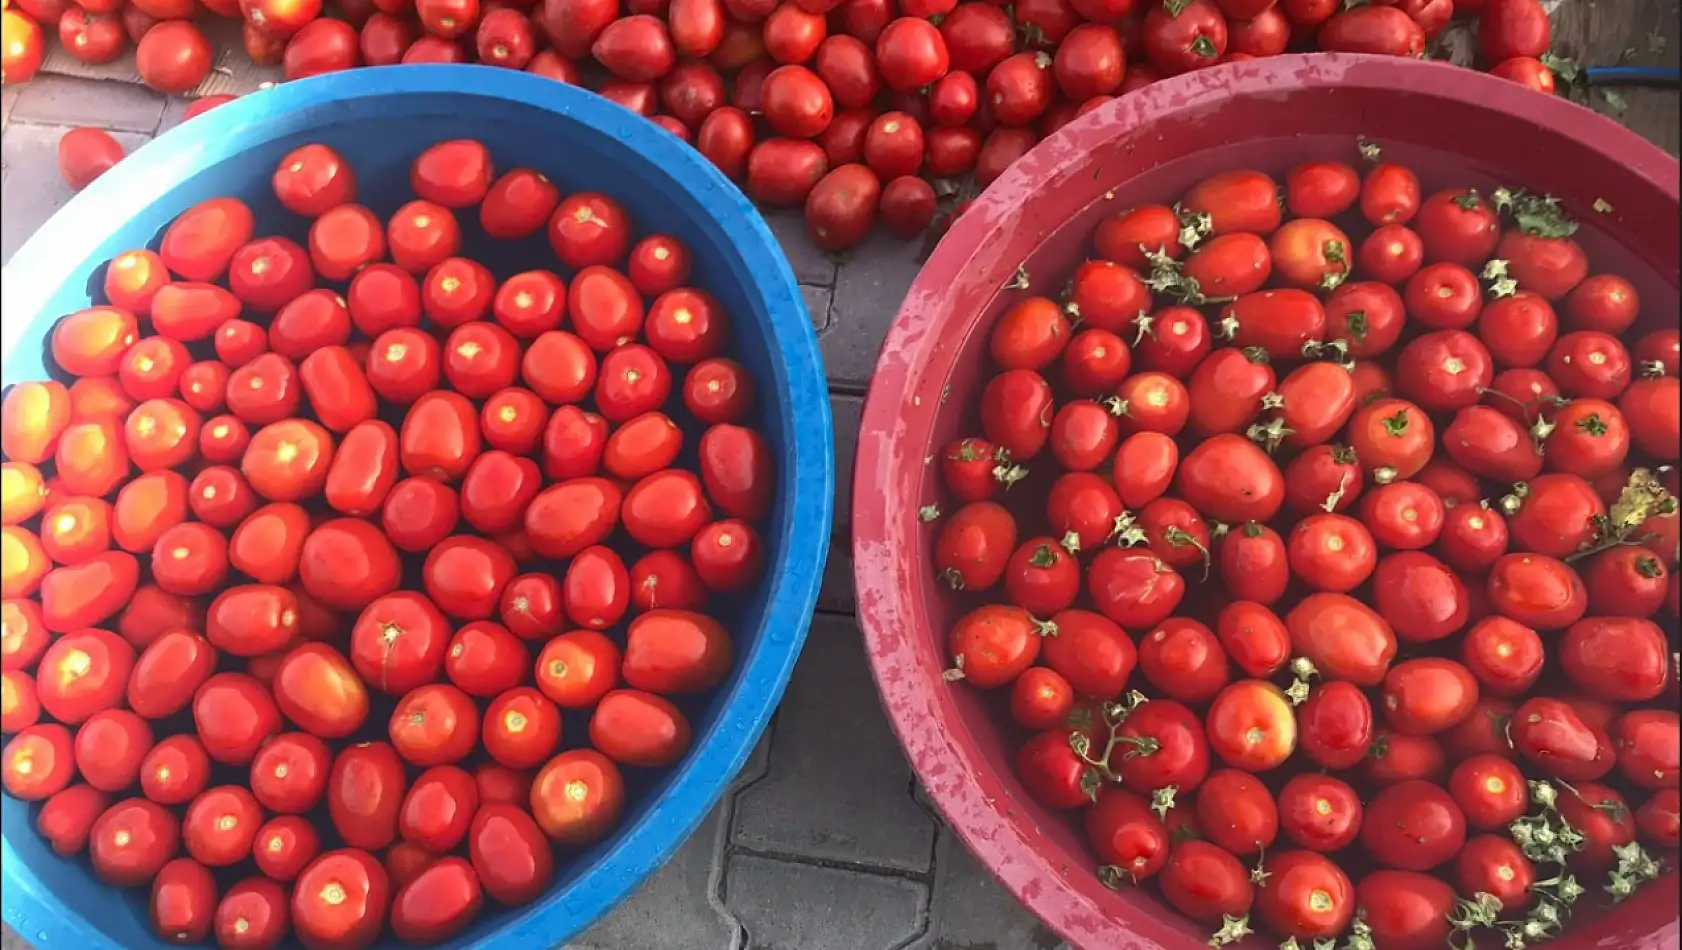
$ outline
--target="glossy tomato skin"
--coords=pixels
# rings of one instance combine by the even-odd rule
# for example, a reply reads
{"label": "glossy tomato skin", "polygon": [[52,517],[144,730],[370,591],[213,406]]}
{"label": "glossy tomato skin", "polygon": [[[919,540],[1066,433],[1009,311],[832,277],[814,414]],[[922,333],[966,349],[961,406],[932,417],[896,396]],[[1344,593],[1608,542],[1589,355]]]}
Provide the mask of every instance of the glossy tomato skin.
{"label": "glossy tomato skin", "polygon": [[1353,886],[1339,867],[1321,855],[1303,849],[1275,854],[1266,862],[1271,874],[1257,891],[1254,910],[1264,925],[1275,934],[1302,939],[1326,939],[1342,933],[1355,913],[1356,900]]}
{"label": "glossy tomato skin", "polygon": [[1158,876],[1165,899],[1181,913],[1199,922],[1218,924],[1225,917],[1240,918],[1248,913],[1254,900],[1254,890],[1248,876],[1248,869],[1234,856],[1215,845],[1199,840],[1178,842]]}
{"label": "glossy tomato skin", "polygon": [[297,647],[282,660],[273,684],[276,703],[287,718],[315,735],[335,739],[347,737],[359,729],[367,717],[369,701],[366,687],[343,655],[326,644],[312,643]]}
{"label": "glossy tomato skin", "polygon": [[1398,650],[1394,631],[1382,616],[1365,605],[1343,594],[1317,593],[1304,598],[1287,616],[1286,621],[1298,654],[1307,657],[1327,678],[1348,680],[1359,685],[1378,685]]}
{"label": "glossy tomato skin", "polygon": [[182,820],[182,839],[186,850],[195,860],[213,867],[224,867],[240,862],[250,855],[263,815],[261,807],[251,792],[241,786],[221,786],[205,790],[189,804]]}
{"label": "glossy tomato skin", "polygon": [[1488,578],[1488,595],[1495,612],[1538,630],[1562,629],[1570,626],[1582,618],[1587,609],[1587,594],[1580,577],[1568,563],[1540,554],[1508,554],[1495,561]]}
{"label": "glossy tomato skin", "polygon": [[550,839],[564,844],[583,845],[596,841],[617,823],[623,804],[623,780],[618,768],[609,757],[589,748],[562,752],[547,763],[532,782],[530,797],[531,812]]}
{"label": "glossy tomato skin", "polygon": [[451,682],[470,695],[487,698],[492,697],[519,684],[527,668],[528,658],[523,643],[504,627],[490,621],[474,621],[464,625],[455,632],[444,655],[443,667]]}
{"label": "glossy tomato skin", "polygon": [[239,673],[219,673],[206,680],[193,697],[193,714],[198,733],[210,757],[224,764],[242,766],[250,763],[265,740],[281,730],[280,713],[267,689],[254,678]]}
{"label": "glossy tomato skin", "polygon": [[1255,444],[1240,436],[1222,433],[1204,441],[1182,458],[1178,469],[1177,482],[1181,496],[1207,516],[1229,523],[1268,522],[1282,506],[1284,494],[1283,480],[1273,460]]}
{"label": "glossy tomato skin", "polygon": [[1614,726],[1612,738],[1616,746],[1619,771],[1632,783],[1643,788],[1659,790],[1678,788],[1679,758],[1677,751],[1678,717],[1672,710],[1632,710],[1621,716]]}
{"label": "glossy tomato skin", "polygon": [[381,742],[355,744],[342,750],[334,760],[328,779],[326,796],[333,825],[347,844],[372,851],[385,847],[396,838],[407,783],[402,760],[391,745]]}
{"label": "glossy tomato skin", "polygon": [[1297,712],[1299,744],[1308,757],[1323,767],[1334,769],[1348,769],[1358,764],[1366,757],[1374,739],[1373,711],[1364,693],[1350,683],[1333,681],[1315,687]]}
{"label": "glossy tomato skin", "polygon": [[399,832],[404,840],[423,846],[435,854],[451,852],[467,835],[472,818],[478,806],[478,788],[471,774],[451,765],[427,770],[418,776],[405,795],[399,814]]}
{"label": "glossy tomato skin", "polygon": [[1363,812],[1359,795],[1347,783],[1330,776],[1305,773],[1289,780],[1279,793],[1279,804],[1281,827],[1287,837],[1297,846],[1313,851],[1327,853],[1338,851],[1353,843],[1358,837]]}
{"label": "glossy tomato skin", "polygon": [[1670,675],[1667,659],[1667,642],[1661,629],[1649,620],[1632,618],[1592,618],[1572,624],[1558,643],[1560,662],[1571,682],[1593,698],[1616,702],[1635,703],[1654,699],[1664,691]]}
{"label": "glossy tomato skin", "polygon": [[356,947],[368,945],[375,939],[384,923],[391,896],[390,881],[383,867],[366,851],[347,848],[322,854],[301,873],[292,892],[291,915],[293,928],[303,943],[324,947]]}
{"label": "glossy tomato skin", "polygon": [[1505,616],[1491,616],[1478,621],[1466,634],[1462,644],[1462,660],[1477,678],[1483,693],[1514,697],[1523,693],[1541,676],[1545,660],[1543,641],[1534,629]]}
{"label": "glossy tomato skin", "polygon": [[1066,727],[1057,727],[1037,734],[1021,746],[1014,759],[1014,772],[1036,802],[1047,808],[1060,811],[1067,811],[1093,803],[1091,784],[1102,779],[1070,747],[1070,730]]}
{"label": "glossy tomato skin", "polygon": [[1614,848],[1633,842],[1637,833],[1635,818],[1622,796],[1610,787],[1587,781],[1579,781],[1573,789],[1560,790],[1558,806],[1561,816],[1587,838],[1584,847],[1570,858],[1570,867],[1580,873],[1603,871],[1617,864]]}
{"label": "glossy tomato skin", "polygon": [[56,720],[67,725],[78,725],[98,712],[116,707],[123,697],[135,658],[134,649],[128,642],[106,630],[88,628],[61,636],[47,647],[35,672],[38,701],[42,708]]}
{"label": "glossy tomato skin", "polygon": [[388,728],[392,744],[406,761],[424,767],[454,763],[468,755],[478,739],[480,720],[478,707],[469,695],[453,685],[434,683],[421,686],[401,697],[393,711]]}
{"label": "glossy tomato skin", "polygon": [[1240,857],[1257,853],[1274,843],[1278,830],[1278,809],[1272,796],[1260,781],[1248,773],[1233,769],[1225,769],[1209,774],[1196,797],[1198,824],[1207,839]]}
{"label": "glossy tomato skin", "polygon": [[[1101,552],[1091,564],[1088,577],[1089,594],[1100,612],[1116,623],[1137,629],[1155,627],[1171,616],[1182,600],[1186,587],[1184,578],[1168,564],[1148,551],[1108,548]],[[1219,647],[1211,635],[1208,639],[1218,655]]]}
{"label": "glossy tomato skin", "polygon": [[1170,786],[1187,793],[1197,788],[1209,773],[1210,763],[1209,744],[1197,714],[1185,705],[1172,700],[1158,699],[1134,709],[1116,731],[1119,743],[1110,764],[1127,786],[1142,794]]}
{"label": "glossy tomato skin", "polygon": [[35,821],[35,828],[50,844],[55,853],[63,857],[73,857],[85,850],[93,823],[111,805],[109,796],[85,784],[73,785],[50,797],[43,803]]}
{"label": "glossy tomato skin", "polygon": [[1372,929],[1373,939],[1398,950],[1428,950],[1444,943],[1452,931],[1451,914],[1458,898],[1453,887],[1439,878],[1411,871],[1377,870],[1364,877],[1356,888],[1357,911]]}
{"label": "glossy tomato skin", "polygon": [[332,753],[324,741],[310,733],[297,732],[279,735],[264,744],[252,761],[250,775],[250,786],[258,801],[267,809],[282,814],[301,814],[315,807],[327,787],[329,769],[332,763]]}
{"label": "glossy tomato skin", "polygon": [[1142,880],[1156,875],[1167,861],[1170,848],[1168,834],[1159,819],[1151,812],[1147,800],[1137,793],[1122,788],[1108,787],[1099,792],[1096,801],[1086,813],[1084,823],[1088,841],[1105,867],[1117,869],[1113,873],[1126,875],[1131,879]]}
{"label": "glossy tomato skin", "polygon": [[173,814],[156,803],[142,799],[132,798],[113,804],[95,821],[88,838],[90,855],[95,872],[104,881],[118,887],[138,886],[149,882],[177,852],[181,841],[180,825]]}
{"label": "glossy tomato skin", "polygon": [[1228,765],[1254,772],[1266,771],[1279,766],[1296,750],[1297,728],[1292,707],[1280,689],[1263,680],[1242,680],[1225,687],[1212,702],[1206,715],[1210,745]]}

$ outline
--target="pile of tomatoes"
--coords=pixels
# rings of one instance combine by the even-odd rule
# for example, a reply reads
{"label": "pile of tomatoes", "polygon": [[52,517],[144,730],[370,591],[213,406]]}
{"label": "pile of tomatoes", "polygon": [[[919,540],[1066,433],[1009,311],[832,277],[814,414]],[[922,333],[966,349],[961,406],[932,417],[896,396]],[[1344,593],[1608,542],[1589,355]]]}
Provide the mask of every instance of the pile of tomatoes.
{"label": "pile of tomatoes", "polygon": [[[1654,852],[1673,854],[1678,842],[1679,741],[1677,703],[1679,359],[1675,296],[1645,300],[1630,279],[1594,268],[1556,200],[1504,189],[1431,186],[1369,142],[1348,161],[1310,161],[1276,178],[1255,169],[1220,173],[1195,185],[1174,205],[1134,206],[1099,223],[1089,259],[1067,276],[1018,273],[989,339],[991,363],[975,429],[935,454],[947,497],[924,508],[936,570],[967,610],[945,633],[953,687],[996,690],[1021,732],[1014,770],[1027,794],[1047,809],[1078,814],[1105,885],[1147,888],[1229,944],[1255,928],[1287,946],[1407,950],[1466,945],[1483,931],[1512,949],[1560,933],[1575,906],[1619,900],[1660,872]],[[1060,302],[1034,290],[1067,286]]]}
{"label": "pile of tomatoes", "polygon": [[201,4],[217,15],[243,18],[247,52],[257,63],[282,63],[287,80],[364,65],[477,61],[585,85],[692,143],[765,206],[804,207],[814,242],[835,252],[859,243],[879,219],[890,233],[909,238],[960,211],[968,177],[984,187],[1034,144],[1077,116],[1159,79],[1227,62],[1313,49],[1419,57],[1456,16],[1477,21],[1480,60],[1493,72],[1551,94],[1550,21],[1539,0],[704,0],[415,0],[333,0],[337,16],[325,16],[321,0],[18,0],[5,19],[5,79],[27,80],[41,61],[39,28],[55,29],[68,52],[91,63],[113,60],[134,40],[140,77],[164,92],[194,89],[212,67],[211,49],[190,19]]}
{"label": "pile of tomatoes", "polygon": [[[532,168],[496,169],[482,143],[452,139],[426,148],[409,172],[414,198],[383,221],[358,201],[357,172],[326,144],[300,146],[273,169],[273,192],[295,220],[260,222],[239,198],[210,198],[177,217],[155,248],[120,253],[103,272],[105,303],[63,317],[49,336],[56,381],[15,383],[4,397],[3,747],[0,781],[9,796],[39,804],[36,827],[60,856],[87,854],[98,877],[118,887],[151,887],[151,922],[168,941],[247,949],[275,947],[292,930],[307,946],[354,950],[389,929],[407,943],[441,942],[471,923],[483,904],[524,905],[551,886],[557,856],[595,843],[617,826],[628,784],[680,760],[691,742],[690,714],[734,668],[732,636],[707,610],[754,588],[764,567],[758,524],[771,503],[775,467],[757,430],[753,378],[727,354],[730,320],[714,296],[691,285],[691,253],[673,236],[635,234],[625,208],[604,193],[568,193]],[[502,243],[546,239],[562,269],[496,275],[497,260],[460,256],[464,230]],[[304,245],[259,229],[302,230]]]}

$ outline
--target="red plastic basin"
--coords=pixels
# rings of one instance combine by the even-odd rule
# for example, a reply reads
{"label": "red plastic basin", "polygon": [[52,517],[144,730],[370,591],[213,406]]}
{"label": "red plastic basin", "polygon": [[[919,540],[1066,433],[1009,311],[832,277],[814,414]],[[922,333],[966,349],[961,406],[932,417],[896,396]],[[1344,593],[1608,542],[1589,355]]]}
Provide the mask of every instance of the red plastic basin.
{"label": "red plastic basin", "polygon": [[[1633,279],[1652,311],[1674,321],[1678,291],[1678,163],[1625,128],[1579,107],[1486,75],[1438,64],[1374,57],[1320,54],[1284,56],[1210,69],[1152,85],[1074,122],[1037,147],[990,187],[940,244],[911,289],[884,344],[864,410],[854,478],[853,542],[859,613],[874,673],[894,728],[922,782],[952,827],[1011,893],[1079,950],[1205,947],[1209,934],[1143,890],[1109,891],[1097,881],[1094,858],[1075,821],[1037,806],[1014,777],[1010,761],[1026,735],[1009,722],[1003,696],[943,682],[944,634],[960,613],[980,603],[955,599],[930,568],[934,529],[918,520],[918,509],[943,495],[933,453],[947,441],[977,432],[974,410],[987,370],[987,332],[1017,292],[1003,290],[1024,264],[1038,293],[1054,293],[1086,253],[1090,234],[1099,219],[1135,204],[1165,201],[1216,171],[1253,166],[1276,176],[1310,158],[1355,161],[1354,137],[1365,137],[1420,173],[1427,194],[1442,187],[1508,185],[1559,196],[1583,225],[1578,237],[1594,262]],[[1580,908],[1565,934],[1547,945],[1562,950],[1675,948],[1679,943],[1675,872],[1614,909]],[[1272,948],[1275,943],[1253,936],[1244,947]]]}

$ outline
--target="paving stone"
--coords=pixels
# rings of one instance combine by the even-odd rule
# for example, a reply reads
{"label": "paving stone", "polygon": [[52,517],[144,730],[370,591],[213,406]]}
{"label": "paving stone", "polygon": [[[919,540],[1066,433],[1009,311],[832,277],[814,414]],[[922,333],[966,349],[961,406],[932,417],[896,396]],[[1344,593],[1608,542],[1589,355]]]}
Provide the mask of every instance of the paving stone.
{"label": "paving stone", "polygon": [[0,923],[0,950],[32,950],[31,945],[15,932],[9,924]]}
{"label": "paving stone", "polygon": [[1069,950],[1052,931],[1022,907],[991,876],[952,831],[942,830],[937,848],[937,869],[930,914],[930,931],[906,950]]}
{"label": "paving stone", "polygon": [[[6,211],[0,222],[0,261],[6,260],[55,212],[74,195],[57,168],[57,147],[66,127],[13,122],[7,125],[0,150],[6,169],[5,182],[0,188],[0,202]],[[148,134],[118,132],[113,135],[126,151],[132,151],[150,139]]]}
{"label": "paving stone", "polygon": [[837,536],[832,540],[829,555],[826,561],[824,581],[819,593],[818,609],[826,612],[849,615],[853,614],[856,608],[856,599],[853,572],[853,565],[850,554],[850,539],[844,536]]}
{"label": "paving stone", "polygon": [[662,869],[649,878],[629,899],[565,950],[648,950],[652,948],[692,948],[696,950],[739,950],[743,945],[741,926],[716,895],[729,822],[730,801],[726,799],[706,818],[696,832]]}
{"label": "paving stone", "polygon": [[836,492],[832,535],[840,539],[850,539],[851,512],[850,508],[853,473],[863,402],[862,397],[831,394],[830,398],[836,451],[835,462]]}
{"label": "paving stone", "polygon": [[839,269],[829,327],[819,338],[830,383],[856,389],[862,388],[872,375],[883,337],[897,314],[902,301],[920,267],[914,246],[878,231],[855,252],[851,261]]}
{"label": "paving stone", "polygon": [[21,121],[74,126],[96,126],[115,131],[152,133],[156,130],[165,107],[165,97],[143,86],[131,83],[93,81],[43,73],[20,90],[11,118]]}
{"label": "paving stone", "polygon": [[829,324],[833,293],[830,288],[802,284],[800,289],[810,315],[815,332],[822,333]]}
{"label": "paving stone", "polygon": [[178,126],[185,120],[185,112],[192,105],[194,100],[185,97],[173,96],[167,99],[157,130],[157,134],[161,134]]}
{"label": "paving stone", "polygon": [[20,90],[18,85],[0,87],[0,124],[9,120]]}
{"label": "paving stone", "polygon": [[905,945],[926,926],[927,885],[915,880],[791,862],[738,853],[730,857],[726,873],[726,902],[746,928],[749,950],[891,950]]}
{"label": "paving stone", "polygon": [[804,650],[780,710],[772,740],[769,774],[738,796],[733,844],[755,851],[800,856],[824,861],[921,873],[930,869],[935,823],[911,798],[912,775],[884,717],[863,653],[862,639],[854,619],[821,613],[815,617]]}
{"label": "paving stone", "polygon": [[761,209],[762,214],[773,233],[779,240],[799,282],[816,286],[833,287],[837,278],[837,264],[812,243],[806,232],[803,214],[799,209]]}

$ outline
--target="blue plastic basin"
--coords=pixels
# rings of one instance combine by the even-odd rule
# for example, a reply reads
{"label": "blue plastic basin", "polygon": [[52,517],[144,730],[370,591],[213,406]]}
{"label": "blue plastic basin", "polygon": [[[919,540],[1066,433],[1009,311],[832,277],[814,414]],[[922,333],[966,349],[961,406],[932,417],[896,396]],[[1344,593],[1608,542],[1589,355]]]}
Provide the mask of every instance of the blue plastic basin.
{"label": "blue plastic basin", "polygon": [[[793,274],[771,232],[741,193],[696,152],[642,118],[581,89],[531,75],[486,67],[429,65],[363,69],[291,83],[221,106],[138,150],[53,217],[4,269],[4,383],[44,378],[43,342],[58,317],[89,305],[108,260],[124,250],[152,245],[175,215],[209,196],[238,195],[251,204],[263,232],[303,238],[306,224],[280,208],[268,186],[273,167],[287,151],[307,142],[324,141],[352,161],[362,187],[358,198],[383,216],[409,198],[407,166],[425,146],[448,138],[475,137],[489,146],[499,169],[525,165],[542,171],[567,191],[603,190],[626,204],[639,233],[664,232],[680,237],[694,253],[694,283],[716,295],[731,318],[731,355],[749,367],[758,385],[762,431],[778,462],[778,495],[763,529],[768,569],[759,588],[714,610],[734,634],[739,656],[733,676],[715,693],[687,707],[695,733],[691,754],[669,771],[627,770],[628,807],[616,833],[589,851],[557,853],[558,877],[551,891],[533,905],[504,910],[488,902],[478,921],[452,947],[550,948],[564,942],[610,910],[665,861],[693,831],[744,763],[782,693],[804,640],[821,582],[830,533],[834,473],[832,425],[819,350]],[[42,950],[164,948],[148,924],[144,891],[117,892],[97,879],[85,861],[56,857],[32,828],[35,808],[7,796],[3,802],[3,919]],[[486,262],[502,278],[529,267],[558,267],[541,236],[491,254],[474,213],[462,214],[466,253]],[[563,745],[581,745],[586,720],[567,714]]]}

